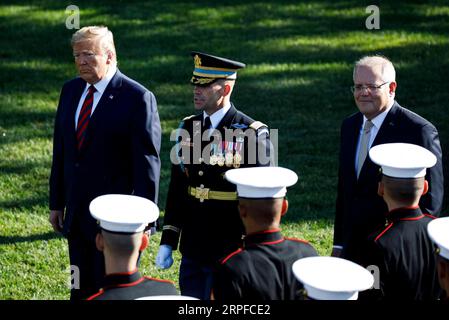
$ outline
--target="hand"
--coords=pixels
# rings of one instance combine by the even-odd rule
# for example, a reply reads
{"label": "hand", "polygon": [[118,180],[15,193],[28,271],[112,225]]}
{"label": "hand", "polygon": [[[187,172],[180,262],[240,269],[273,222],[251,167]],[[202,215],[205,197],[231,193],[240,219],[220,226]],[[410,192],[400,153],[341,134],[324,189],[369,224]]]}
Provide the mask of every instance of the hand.
{"label": "hand", "polygon": [[168,245],[160,245],[160,246],[156,259],[156,266],[162,269],[166,269],[170,268],[173,263],[172,252],[172,247]]}
{"label": "hand", "polygon": [[51,224],[55,232],[62,232],[64,219],[64,215],[62,210],[50,210],[49,221]]}

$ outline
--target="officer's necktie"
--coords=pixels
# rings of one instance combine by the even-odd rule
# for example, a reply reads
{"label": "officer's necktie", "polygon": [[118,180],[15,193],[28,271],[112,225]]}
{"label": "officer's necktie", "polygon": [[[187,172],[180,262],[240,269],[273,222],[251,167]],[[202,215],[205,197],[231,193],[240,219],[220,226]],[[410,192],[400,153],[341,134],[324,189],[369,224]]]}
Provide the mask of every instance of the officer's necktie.
{"label": "officer's necktie", "polygon": [[78,150],[80,150],[84,142],[86,133],[90,118],[93,104],[93,96],[95,91],[96,91],[95,87],[92,85],[88,88],[88,92],[82,106],[78,119],[76,134],[77,138]]}
{"label": "officer's necktie", "polygon": [[365,123],[360,141],[360,145],[359,149],[357,165],[357,178],[359,178],[360,173],[367,155],[369,148],[369,144],[371,133],[371,128],[373,127],[373,123],[369,120],[368,119]]}
{"label": "officer's necktie", "polygon": [[212,124],[211,123],[210,117],[209,116],[206,116],[205,120],[204,118],[203,134],[206,130],[211,129]]}

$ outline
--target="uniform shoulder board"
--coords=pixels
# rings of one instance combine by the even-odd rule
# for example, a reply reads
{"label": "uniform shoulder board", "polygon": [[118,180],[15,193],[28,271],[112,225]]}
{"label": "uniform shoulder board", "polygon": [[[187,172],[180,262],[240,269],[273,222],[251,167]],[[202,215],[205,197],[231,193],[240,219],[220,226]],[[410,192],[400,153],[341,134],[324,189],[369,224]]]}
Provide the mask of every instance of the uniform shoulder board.
{"label": "uniform shoulder board", "polygon": [[255,121],[250,124],[250,128],[251,128],[257,131],[258,130],[262,127],[267,127],[267,125],[259,121]]}
{"label": "uniform shoulder board", "polygon": [[196,115],[191,115],[189,116],[188,116],[182,119],[184,120],[181,121],[185,121],[189,119],[190,119]]}

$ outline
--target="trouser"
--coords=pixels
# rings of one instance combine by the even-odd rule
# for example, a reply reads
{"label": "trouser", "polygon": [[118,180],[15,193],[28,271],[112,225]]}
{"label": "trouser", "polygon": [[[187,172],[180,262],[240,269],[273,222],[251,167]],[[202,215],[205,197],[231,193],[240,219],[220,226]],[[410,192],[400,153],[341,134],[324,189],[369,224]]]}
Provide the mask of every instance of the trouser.
{"label": "trouser", "polygon": [[80,300],[85,299],[98,292],[101,287],[101,284],[105,275],[105,269],[103,253],[97,250],[94,238],[90,237],[86,238],[81,235],[69,235],[68,238],[70,263],[72,272],[72,284],[70,300]]}
{"label": "trouser", "polygon": [[179,282],[181,293],[181,295],[195,297],[201,300],[210,300],[213,282],[213,269],[212,265],[205,264],[198,261],[194,259],[190,259],[183,256],[181,262],[180,267]]}

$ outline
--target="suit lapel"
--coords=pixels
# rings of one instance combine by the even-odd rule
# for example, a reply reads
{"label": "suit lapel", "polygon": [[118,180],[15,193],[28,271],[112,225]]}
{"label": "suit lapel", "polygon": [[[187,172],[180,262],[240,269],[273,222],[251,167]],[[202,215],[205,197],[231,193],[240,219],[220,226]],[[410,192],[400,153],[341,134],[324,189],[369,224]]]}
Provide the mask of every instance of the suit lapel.
{"label": "suit lapel", "polygon": [[352,168],[348,171],[351,173],[351,180],[355,183],[357,182],[357,178],[355,168],[355,161],[356,157],[357,145],[359,139],[360,131],[363,121],[363,115],[360,113],[358,113],[354,120],[353,124],[348,134],[349,135],[348,144],[348,151],[344,151],[343,157],[346,158],[344,162],[348,164]]}
{"label": "suit lapel", "polygon": [[[391,142],[390,140],[393,135],[391,131],[395,128],[396,124],[397,113],[399,109],[397,103],[395,102],[385,118],[371,146],[372,147],[377,145],[386,143]],[[365,178],[375,176],[379,170],[379,166],[373,163],[368,154],[359,177],[359,182]]]}
{"label": "suit lapel", "polygon": [[396,126],[397,116],[397,114],[399,110],[399,105],[395,102],[385,118],[372,145],[373,146],[375,146],[381,144],[390,142],[389,140],[392,136],[391,132],[393,131]]}

